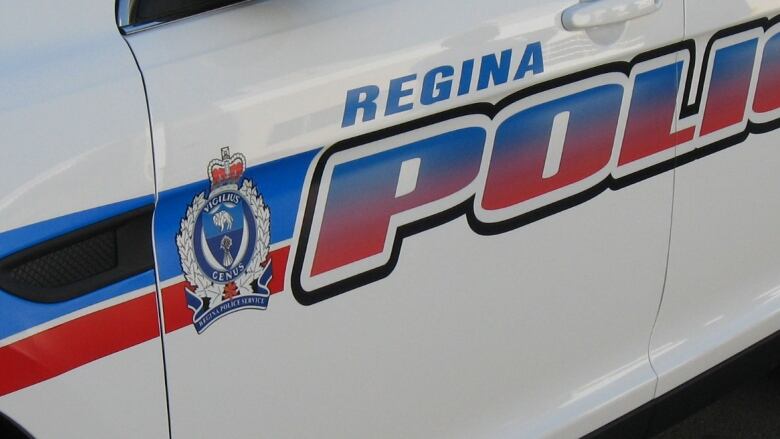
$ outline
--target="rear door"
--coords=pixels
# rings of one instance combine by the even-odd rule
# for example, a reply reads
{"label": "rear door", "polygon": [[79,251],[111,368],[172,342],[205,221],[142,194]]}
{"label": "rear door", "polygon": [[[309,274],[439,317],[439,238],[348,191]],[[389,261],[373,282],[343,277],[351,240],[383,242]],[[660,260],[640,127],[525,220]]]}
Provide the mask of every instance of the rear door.
{"label": "rear door", "polygon": [[654,368],[660,375],[659,394],[664,393],[732,356],[780,329],[778,290],[780,286],[780,239],[776,228],[780,220],[780,175],[777,171],[779,165],[780,71],[780,3],[769,0],[687,0],[686,31],[691,62],[685,69],[689,78],[681,128],[690,134],[678,147],[673,228],[667,285],[651,347]]}
{"label": "rear door", "polygon": [[171,421],[173,436],[298,437],[408,437],[577,436],[592,430],[652,398],[656,381],[648,359],[647,345],[661,295],[671,220],[672,174],[651,167],[673,156],[673,112],[679,103],[680,41],[683,34],[683,0],[648,2],[502,1],[271,0],[247,2],[158,26],[164,18],[128,16],[127,39],[143,71],[151,114],[159,201],[155,217],[156,251],[162,297]]}

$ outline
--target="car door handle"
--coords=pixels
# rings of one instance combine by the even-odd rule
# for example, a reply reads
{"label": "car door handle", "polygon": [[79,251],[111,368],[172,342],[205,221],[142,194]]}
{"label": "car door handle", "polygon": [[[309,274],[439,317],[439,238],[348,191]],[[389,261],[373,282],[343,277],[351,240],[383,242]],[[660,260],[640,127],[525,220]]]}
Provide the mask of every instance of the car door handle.
{"label": "car door handle", "polygon": [[570,7],[564,11],[561,18],[563,26],[566,30],[573,31],[623,22],[654,13],[662,7],[663,0],[589,0]]}

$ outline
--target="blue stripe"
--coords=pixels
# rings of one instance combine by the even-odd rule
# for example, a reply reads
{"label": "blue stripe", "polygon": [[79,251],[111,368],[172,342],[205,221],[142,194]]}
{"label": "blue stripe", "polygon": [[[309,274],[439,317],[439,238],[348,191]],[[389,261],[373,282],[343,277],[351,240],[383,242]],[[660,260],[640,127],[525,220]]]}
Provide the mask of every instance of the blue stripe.
{"label": "blue stripe", "polygon": [[[292,239],[305,178],[311,163],[320,150],[316,149],[249,168],[245,175],[257,184],[271,212],[271,240],[272,244]],[[69,301],[53,304],[44,304],[27,301],[0,290],[0,340],[78,310],[144,287],[149,287],[151,292],[155,283],[154,271],[150,271]],[[148,195],[71,214],[0,233],[0,258],[9,255],[42,242],[112,217],[154,203],[154,196]],[[163,192],[155,212],[156,256],[163,281],[181,274],[175,239],[182,218],[195,195],[209,189],[208,179]]]}
{"label": "blue stripe", "polygon": [[90,209],[43,221],[8,231],[0,233],[0,258],[7,256],[34,245],[109,218],[154,203],[154,195],[140,197]]}
{"label": "blue stripe", "polygon": [[[271,243],[275,244],[292,238],[306,175],[310,165],[321,149],[317,149],[248,168],[245,175],[256,183],[271,213]],[[181,220],[185,217],[187,208],[195,196],[201,192],[208,192],[209,188],[208,178],[195,183],[162,192],[155,212],[155,236],[156,254],[160,279],[166,280],[182,274],[175,239],[179,231]]]}
{"label": "blue stripe", "polygon": [[78,310],[148,286],[150,293],[154,290],[155,281],[154,272],[151,270],[88,294],[68,301],[51,304],[45,304],[28,301],[4,292],[0,291],[0,340],[7,337]]}

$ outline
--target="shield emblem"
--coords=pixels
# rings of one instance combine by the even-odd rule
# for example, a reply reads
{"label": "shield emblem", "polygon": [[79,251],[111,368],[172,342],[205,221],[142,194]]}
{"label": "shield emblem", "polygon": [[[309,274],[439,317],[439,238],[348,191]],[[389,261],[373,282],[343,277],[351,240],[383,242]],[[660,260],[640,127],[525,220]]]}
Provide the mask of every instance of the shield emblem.
{"label": "shield emblem", "polygon": [[246,254],[249,242],[248,231],[250,226],[247,217],[243,200],[237,204],[229,203],[223,203],[208,213],[204,212],[202,217],[201,242],[204,258],[213,269],[220,271],[226,271],[236,267],[242,260]]}
{"label": "shield emblem", "polygon": [[246,158],[241,154],[230,154],[228,147],[222,149],[221,159],[214,159],[209,163],[208,172],[211,188],[195,196],[180,224],[180,229],[176,239],[181,265],[187,284],[185,288],[187,307],[193,311],[193,323],[197,332],[201,333],[221,317],[242,309],[266,309],[270,295],[269,284],[273,275],[272,261],[268,259],[270,235],[270,212],[256,186],[249,178],[242,178],[246,165]]}

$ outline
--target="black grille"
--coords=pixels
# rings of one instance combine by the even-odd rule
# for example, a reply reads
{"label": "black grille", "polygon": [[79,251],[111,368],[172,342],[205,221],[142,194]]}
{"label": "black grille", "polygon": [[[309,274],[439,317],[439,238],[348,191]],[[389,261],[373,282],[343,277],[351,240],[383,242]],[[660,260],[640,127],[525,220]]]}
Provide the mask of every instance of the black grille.
{"label": "black grille", "polygon": [[59,287],[82,281],[115,268],[118,264],[116,233],[113,229],[100,234],[75,243],[19,265],[10,270],[10,275],[14,280],[36,287]]}
{"label": "black grille", "polygon": [[69,300],[154,268],[152,244],[152,220],[153,206],[148,206],[89,226],[31,247],[0,260],[0,289],[30,301],[51,303]]}

